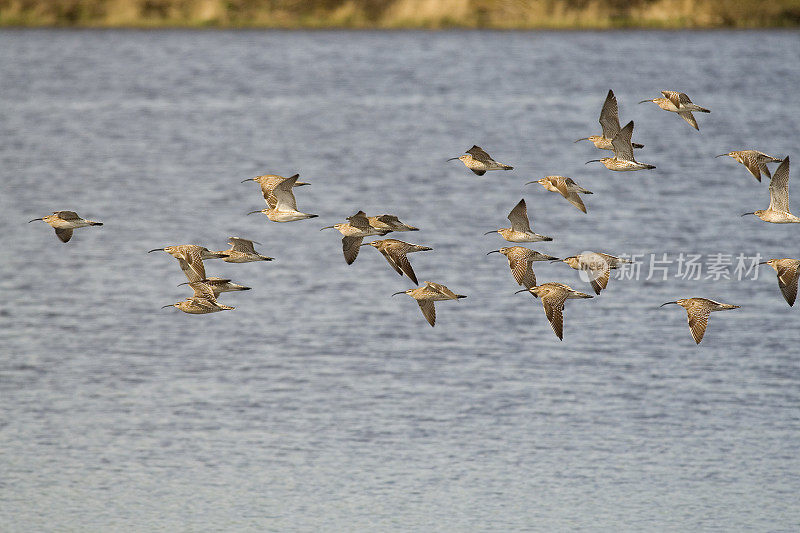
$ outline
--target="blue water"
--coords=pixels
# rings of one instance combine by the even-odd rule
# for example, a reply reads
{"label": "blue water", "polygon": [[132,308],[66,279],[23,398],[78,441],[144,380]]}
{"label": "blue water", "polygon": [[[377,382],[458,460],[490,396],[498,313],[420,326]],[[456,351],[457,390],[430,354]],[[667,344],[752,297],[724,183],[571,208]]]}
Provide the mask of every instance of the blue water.
{"label": "blue water", "polygon": [[[498,32],[0,31],[0,208],[3,224],[0,275],[0,528],[4,531],[797,531],[800,527],[800,315],[785,303],[769,266],[737,280],[736,257],[798,257],[799,229],[738,215],[768,206],[768,190],[732,159],[712,156],[749,147],[800,161],[800,35],[796,32]],[[613,279],[598,298],[567,302],[563,343],[555,337],[537,299],[519,293],[503,257],[484,254],[505,244],[497,235],[482,233],[507,225],[506,214],[524,196],[536,231],[555,238],[530,247],[560,257],[588,250],[642,256],[639,279]],[[468,299],[437,303],[437,326],[429,327],[412,298],[390,294],[413,287],[369,247],[346,266],[337,232],[319,230],[358,211],[395,214],[422,231],[389,235],[435,248],[409,257],[420,280],[440,281]],[[208,260],[206,271],[254,288],[219,298],[237,310],[198,317],[162,308],[189,295],[175,259],[148,249],[192,242],[221,251],[231,235],[255,239],[273,263],[229,264]],[[618,95],[622,124],[635,119],[638,160],[658,166],[653,171],[615,173],[587,160],[606,155],[575,139],[599,132],[597,116],[609,87]],[[294,174],[313,185],[296,190],[299,208],[320,218],[279,225],[245,212],[264,207],[256,185],[239,181],[261,173]],[[743,306],[711,315],[704,341],[696,347],[681,308],[660,303],[696,295]],[[682,90],[713,113],[697,115],[700,132],[652,104],[636,105],[666,89]],[[540,185],[522,185],[549,173],[570,176],[589,190],[586,215]],[[71,242],[62,245],[45,223],[26,221],[66,208],[106,225],[77,230]],[[454,158],[475,143],[516,170],[475,176]],[[563,263],[535,265],[539,282],[560,281],[590,293],[591,288]],[[701,255],[701,279],[684,279],[676,263],[681,254]],[[727,280],[708,273],[709,263],[726,263]],[[667,279],[649,270],[667,254]]]}

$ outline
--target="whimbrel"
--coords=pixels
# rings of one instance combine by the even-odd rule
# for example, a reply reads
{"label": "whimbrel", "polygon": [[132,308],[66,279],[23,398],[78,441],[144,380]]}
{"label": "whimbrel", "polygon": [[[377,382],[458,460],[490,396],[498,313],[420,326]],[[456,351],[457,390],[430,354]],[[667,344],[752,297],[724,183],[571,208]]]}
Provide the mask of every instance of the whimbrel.
{"label": "whimbrel", "polygon": [[[612,139],[621,130],[618,115],[618,110],[617,101],[612,90],[609,90],[600,114],[599,121],[602,128],[602,135],[594,135],[576,140],[575,143],[584,140],[588,140],[593,143],[597,149],[613,150],[612,143]],[[643,148],[644,145],[637,143],[632,143],[633,148]]]}
{"label": "whimbrel", "polygon": [[353,263],[357,257],[364,237],[379,235],[383,236],[392,231],[392,230],[377,229],[369,224],[369,220],[362,210],[347,218],[348,223],[341,223],[321,228],[321,230],[332,228],[337,230],[343,235],[342,242],[343,255],[348,265]]}
{"label": "whimbrel", "polygon": [[[221,293],[225,292],[229,292],[251,290],[251,287],[240,285],[232,282],[231,280],[218,277],[209,277],[201,281],[210,287],[213,292],[215,298],[218,298]],[[187,284],[191,286],[191,282],[185,282],[179,285]]]}
{"label": "whimbrel", "polygon": [[175,307],[186,313],[193,314],[205,314],[234,309],[234,307],[223,305],[218,303],[211,287],[203,281],[189,283],[190,287],[194,290],[194,295],[186,300],[169,305],[162,306],[162,309],[168,307]]}
{"label": "whimbrel", "polygon": [[638,162],[634,159],[633,148],[631,142],[631,138],[635,122],[631,121],[617,133],[612,140],[612,148],[614,152],[614,158],[607,157],[588,161],[587,164],[590,162],[600,162],[606,166],[609,170],[620,171],[633,171],[645,169],[652,169],[656,168],[655,166]]}
{"label": "whimbrel", "polygon": [[555,282],[544,283],[544,284],[521,290],[516,292],[528,292],[541,299],[545,314],[558,338],[563,341],[563,311],[566,299],[593,298],[593,296],[577,291],[564,284]]}
{"label": "whimbrel", "polygon": [[[317,217],[319,215],[302,213],[297,210],[296,200],[294,195],[291,190],[297,181],[298,175],[294,175],[279,182],[274,188],[272,192],[275,199],[274,205],[266,209],[252,211],[246,214],[260,213],[266,214],[270,221],[279,222],[288,222]],[[270,205],[270,201],[267,198],[267,204]]]}
{"label": "whimbrel", "polygon": [[715,156],[717,158],[725,156],[729,156],[746,167],[749,172],[760,182],[762,171],[768,178],[772,178],[770,172],[767,166],[767,162],[780,162],[783,160],[756,150],[741,150],[739,151],[733,151]]}
{"label": "whimbrel", "polygon": [[519,285],[522,285],[529,289],[536,285],[536,279],[535,274],[532,268],[532,263],[535,261],[558,260],[558,258],[544,254],[538,252],[521,246],[513,246],[491,251],[486,254],[499,253],[507,257],[512,274]]}
{"label": "whimbrel", "polygon": [[578,255],[565,258],[561,260],[572,268],[586,273],[589,282],[597,295],[607,287],[611,269],[616,269],[622,264],[632,262],[629,260],[602,253],[590,252],[586,252]]}
{"label": "whimbrel", "polygon": [[568,201],[584,213],[588,212],[579,194],[593,194],[592,192],[578,185],[575,181],[570,178],[561,176],[547,176],[540,179],[527,182],[526,185],[532,183],[538,183],[543,186],[546,190],[559,193]]}
{"label": "whimbrel", "polygon": [[680,299],[676,301],[664,303],[660,307],[670,304],[676,304],[686,308],[688,321],[691,332],[696,344],[700,343],[704,335],[710,313],[714,311],[718,311],[738,308],[741,306],[716,302],[709,299],[698,297],[684,299]]}
{"label": "whimbrel", "polygon": [[769,187],[770,197],[770,203],[768,209],[743,214],[742,216],[751,215],[755,215],[765,222],[778,223],[800,223],[800,218],[790,213],[789,206],[789,157],[787,156],[775,171],[771,179]]}
{"label": "whimbrel", "polygon": [[409,243],[395,239],[384,239],[361,244],[371,246],[377,249],[381,253],[396,272],[402,276],[404,274],[408,276],[414,284],[418,284],[417,278],[407,257],[408,253],[433,250],[430,247]]}
{"label": "whimbrel", "polygon": [[400,221],[397,216],[389,214],[385,214],[381,215],[368,217],[368,221],[370,226],[376,229],[381,230],[400,232],[405,231],[418,231],[418,228],[406,224]]}
{"label": "whimbrel", "polygon": [[255,251],[253,245],[255,241],[238,237],[229,237],[231,249],[219,252],[227,255],[222,260],[230,263],[244,263],[258,261],[272,261],[273,258],[259,254]]}
{"label": "whimbrel", "polygon": [[465,165],[469,169],[479,176],[484,175],[486,171],[497,170],[513,170],[512,166],[506,165],[495,161],[490,155],[477,145],[473,145],[464,155],[448,159],[448,161],[453,160],[461,160]]}
{"label": "whimbrel", "polygon": [[89,226],[102,226],[103,222],[94,221],[81,218],[73,211],[68,211],[57,211],[50,215],[40,218],[30,220],[29,223],[34,221],[41,220],[53,227],[58,238],[65,243],[71,239],[74,229]]}
{"label": "whimbrel", "polygon": [[758,264],[767,264],[776,270],[779,287],[783,295],[789,306],[793,306],[796,299],[798,287],[798,277],[800,274],[800,260],[789,258],[783,258],[781,259],[772,259]]}
{"label": "whimbrel", "polygon": [[424,285],[415,289],[411,289],[394,293],[392,296],[399,294],[407,294],[416,300],[425,318],[432,327],[435,325],[436,315],[434,301],[455,300],[467,297],[466,296],[457,294],[452,291],[443,285],[429,281],[426,281]]}
{"label": "whimbrel", "polygon": [[176,246],[171,246],[149,250],[148,253],[156,251],[164,251],[171,255],[178,260],[180,266],[190,282],[199,282],[206,278],[203,260],[226,257],[227,252],[213,252],[204,247],[196,245],[180,245]]}
{"label": "whimbrel", "polygon": [[[263,197],[265,202],[269,208],[275,208],[277,201],[277,199],[273,193],[275,187],[287,178],[279,175],[262,175],[240,181],[244,183],[247,181],[254,181],[260,185]],[[306,182],[295,181],[292,187],[297,187],[310,184]],[[299,178],[299,174],[294,174],[291,178]]]}
{"label": "whimbrel", "polygon": [[492,233],[498,233],[506,240],[510,242],[529,242],[552,241],[552,238],[544,236],[534,233],[531,229],[526,206],[525,200],[521,199],[515,207],[511,211],[507,217],[511,223],[511,228],[502,228],[486,232],[485,235]]}
{"label": "whimbrel", "polygon": [[639,103],[653,102],[657,104],[661,109],[676,113],[690,125],[695,129],[699,130],[696,120],[692,113],[694,111],[706,113],[710,113],[710,110],[694,104],[685,93],[674,91],[666,91],[660,91],[664,97],[640,101]]}

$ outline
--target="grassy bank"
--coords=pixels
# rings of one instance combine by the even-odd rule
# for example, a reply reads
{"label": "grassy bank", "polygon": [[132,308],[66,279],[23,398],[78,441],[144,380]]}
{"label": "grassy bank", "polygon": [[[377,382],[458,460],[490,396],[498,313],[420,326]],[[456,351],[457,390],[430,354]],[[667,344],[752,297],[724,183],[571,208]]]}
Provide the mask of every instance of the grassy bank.
{"label": "grassy bank", "polygon": [[800,0],[393,0],[0,0],[0,26],[134,27],[309,28],[483,28],[506,29],[616,28],[633,27],[660,28],[752,28],[800,26]]}

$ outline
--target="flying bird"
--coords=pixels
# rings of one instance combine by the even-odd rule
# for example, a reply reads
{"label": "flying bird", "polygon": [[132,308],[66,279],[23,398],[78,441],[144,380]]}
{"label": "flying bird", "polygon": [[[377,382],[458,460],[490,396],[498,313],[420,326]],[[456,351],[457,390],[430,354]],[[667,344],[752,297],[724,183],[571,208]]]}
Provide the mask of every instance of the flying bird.
{"label": "flying bird", "polygon": [[544,254],[538,252],[521,246],[511,246],[488,252],[487,256],[493,253],[499,253],[505,256],[508,260],[510,269],[517,283],[524,286],[529,289],[536,285],[536,279],[535,274],[532,268],[532,262],[537,261],[558,260],[558,258]]}
{"label": "flying bird", "polygon": [[741,150],[739,151],[733,151],[715,156],[717,158],[725,156],[729,156],[746,167],[749,172],[755,177],[757,181],[761,182],[761,175],[762,171],[768,178],[772,178],[770,172],[767,166],[767,162],[780,162],[783,160],[756,150]]}
{"label": "flying bird", "polygon": [[404,274],[409,277],[414,284],[418,284],[417,278],[407,257],[408,253],[433,250],[430,247],[409,243],[395,239],[384,239],[361,244],[372,246],[378,250],[397,273],[402,276]]}
{"label": "flying bird", "polygon": [[493,170],[513,170],[512,166],[506,165],[495,161],[490,155],[477,145],[473,145],[464,155],[448,159],[448,161],[453,160],[460,160],[464,163],[466,167],[473,171],[476,175],[481,176],[485,174],[485,172]]}
{"label": "flying bird", "polygon": [[554,282],[544,283],[544,284],[521,290],[516,292],[529,292],[536,297],[540,298],[546,315],[555,333],[560,340],[563,340],[563,310],[566,299],[578,299],[593,298],[593,296],[577,291],[564,284]]}
{"label": "flying bird", "polygon": [[559,193],[569,202],[584,213],[588,212],[579,194],[593,194],[592,192],[580,186],[571,178],[560,176],[547,176],[540,179],[527,182],[526,184],[537,183],[543,186],[546,190]]}
{"label": "flying bird", "polygon": [[777,223],[800,223],[800,219],[791,213],[789,207],[789,157],[787,156],[774,172],[769,185],[770,199],[770,203],[768,209],[745,213],[741,216],[754,215],[766,222]]}
{"label": "flying bird", "polygon": [[515,207],[511,211],[507,217],[511,223],[511,228],[503,228],[486,232],[485,235],[492,233],[498,233],[506,240],[510,242],[529,242],[552,241],[552,238],[534,233],[531,229],[526,206],[525,200],[521,199]]}
{"label": "flying bird", "polygon": [[789,258],[784,258],[780,259],[772,259],[758,264],[769,264],[777,273],[778,285],[787,303],[791,306],[795,303],[798,287],[798,275],[800,275],[800,260]]}
{"label": "flying bird", "polygon": [[[575,143],[585,140],[589,140],[597,149],[613,150],[612,143],[612,139],[621,130],[618,115],[618,107],[616,98],[612,90],[609,90],[600,114],[599,120],[602,130],[602,135],[594,135],[576,140]],[[632,143],[633,148],[643,148],[644,145],[637,143]]]}
{"label": "flying bird", "polygon": [[68,211],[56,211],[52,214],[44,217],[31,220],[28,223],[39,220],[44,221],[54,228],[56,236],[65,243],[71,239],[74,229],[89,226],[102,226],[103,222],[94,221],[81,218],[73,211]]}
{"label": "flying bird", "polygon": [[645,169],[652,169],[656,168],[655,166],[638,162],[634,159],[633,148],[631,142],[631,138],[635,122],[631,121],[617,133],[612,140],[612,147],[614,154],[613,158],[607,157],[588,161],[587,164],[591,162],[600,162],[606,166],[609,170],[618,171],[633,171]]}
{"label": "flying bird", "polygon": [[445,286],[431,281],[426,281],[424,285],[415,289],[411,289],[394,293],[392,296],[399,294],[407,294],[416,300],[425,318],[432,327],[435,326],[436,315],[434,301],[456,300],[468,297],[455,293]]}
{"label": "flying bird", "polygon": [[706,329],[709,316],[711,312],[738,308],[741,306],[716,302],[709,299],[698,297],[684,299],[680,299],[676,301],[664,303],[660,307],[671,304],[677,304],[686,309],[688,321],[691,332],[696,344],[700,343],[704,335]]}
{"label": "flying bird", "polygon": [[657,104],[661,109],[676,113],[690,125],[695,129],[699,130],[696,120],[692,113],[693,111],[706,113],[710,113],[710,110],[694,104],[685,93],[674,91],[660,91],[664,97],[640,101],[639,103],[653,102]]}

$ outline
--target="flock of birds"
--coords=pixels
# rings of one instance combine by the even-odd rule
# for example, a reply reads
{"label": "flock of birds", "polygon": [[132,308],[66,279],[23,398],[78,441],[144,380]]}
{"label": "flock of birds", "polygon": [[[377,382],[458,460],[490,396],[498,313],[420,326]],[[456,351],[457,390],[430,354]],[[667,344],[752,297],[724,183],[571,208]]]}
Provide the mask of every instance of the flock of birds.
{"label": "flock of birds", "polygon": [[[607,287],[611,271],[631,261],[604,253],[588,252],[561,259],[517,245],[487,252],[506,256],[515,281],[524,288],[516,292],[527,292],[540,299],[546,316],[558,338],[563,340],[563,311],[566,300],[594,298],[563,283],[553,282],[538,284],[532,266],[535,261],[560,261],[585,274],[597,296]],[[188,314],[204,314],[235,309],[217,302],[221,293],[251,289],[223,278],[206,276],[204,261],[217,258],[230,263],[269,261],[274,259],[255,252],[254,241],[237,237],[229,237],[230,249],[217,251],[191,244],[156,248],[148,252],[163,251],[176,258],[194,294],[182,301],[162,307],[175,307]],[[407,256],[411,253],[432,250],[432,248],[391,238],[363,243],[364,238],[419,229],[401,222],[395,214],[369,216],[359,210],[345,222],[322,228],[338,230],[342,236],[342,251],[348,265],[355,261],[362,246],[368,245],[377,249],[400,276],[406,275],[415,285],[419,283]],[[770,178],[770,203],[768,208],[748,213],[770,223],[800,223],[800,219],[790,212],[788,199],[789,157],[780,159],[756,150],[739,150],[716,156],[730,156],[743,165],[760,183],[762,173]],[[610,89],[598,118],[603,133],[576,140],[589,140],[598,149],[613,151],[614,156],[594,160],[615,171],[631,171],[653,169],[653,165],[637,162],[633,152],[644,145],[632,142],[633,120],[620,128],[617,100]],[[299,174],[288,177],[264,175],[242,180],[258,182],[267,207],[247,214],[262,213],[272,222],[292,222],[319,216],[299,211],[293,189],[309,183],[298,181]],[[700,297],[692,297],[664,303],[681,305],[686,311],[691,332],[697,345],[702,340],[710,313],[740,307]],[[434,327],[436,318],[434,302],[467,298],[439,283],[427,281],[421,286],[392,294],[406,294],[416,300],[427,322]],[[526,204],[522,198],[508,214],[510,227],[489,231],[512,243],[551,241],[551,237],[540,235],[532,231]],[[700,129],[692,112],[711,113],[708,109],[695,105],[684,92],[662,91],[663,97],[641,101],[656,103],[661,109],[676,113],[695,129]],[[780,289],[790,307],[795,303],[800,272],[800,259],[782,258],[763,262],[776,270]],[[547,190],[559,194],[584,214],[588,211],[580,196],[593,194],[570,178],[561,176],[548,176],[528,183],[538,183]],[[71,239],[74,229],[90,226],[100,226],[101,222],[81,218],[73,211],[57,211],[50,215],[29,221],[42,220],[54,228],[58,238],[65,243]],[[466,167],[479,176],[493,170],[513,170],[512,166],[498,162],[478,146],[474,146],[459,157],[447,160],[461,160]],[[781,163],[771,175],[767,163]]]}

